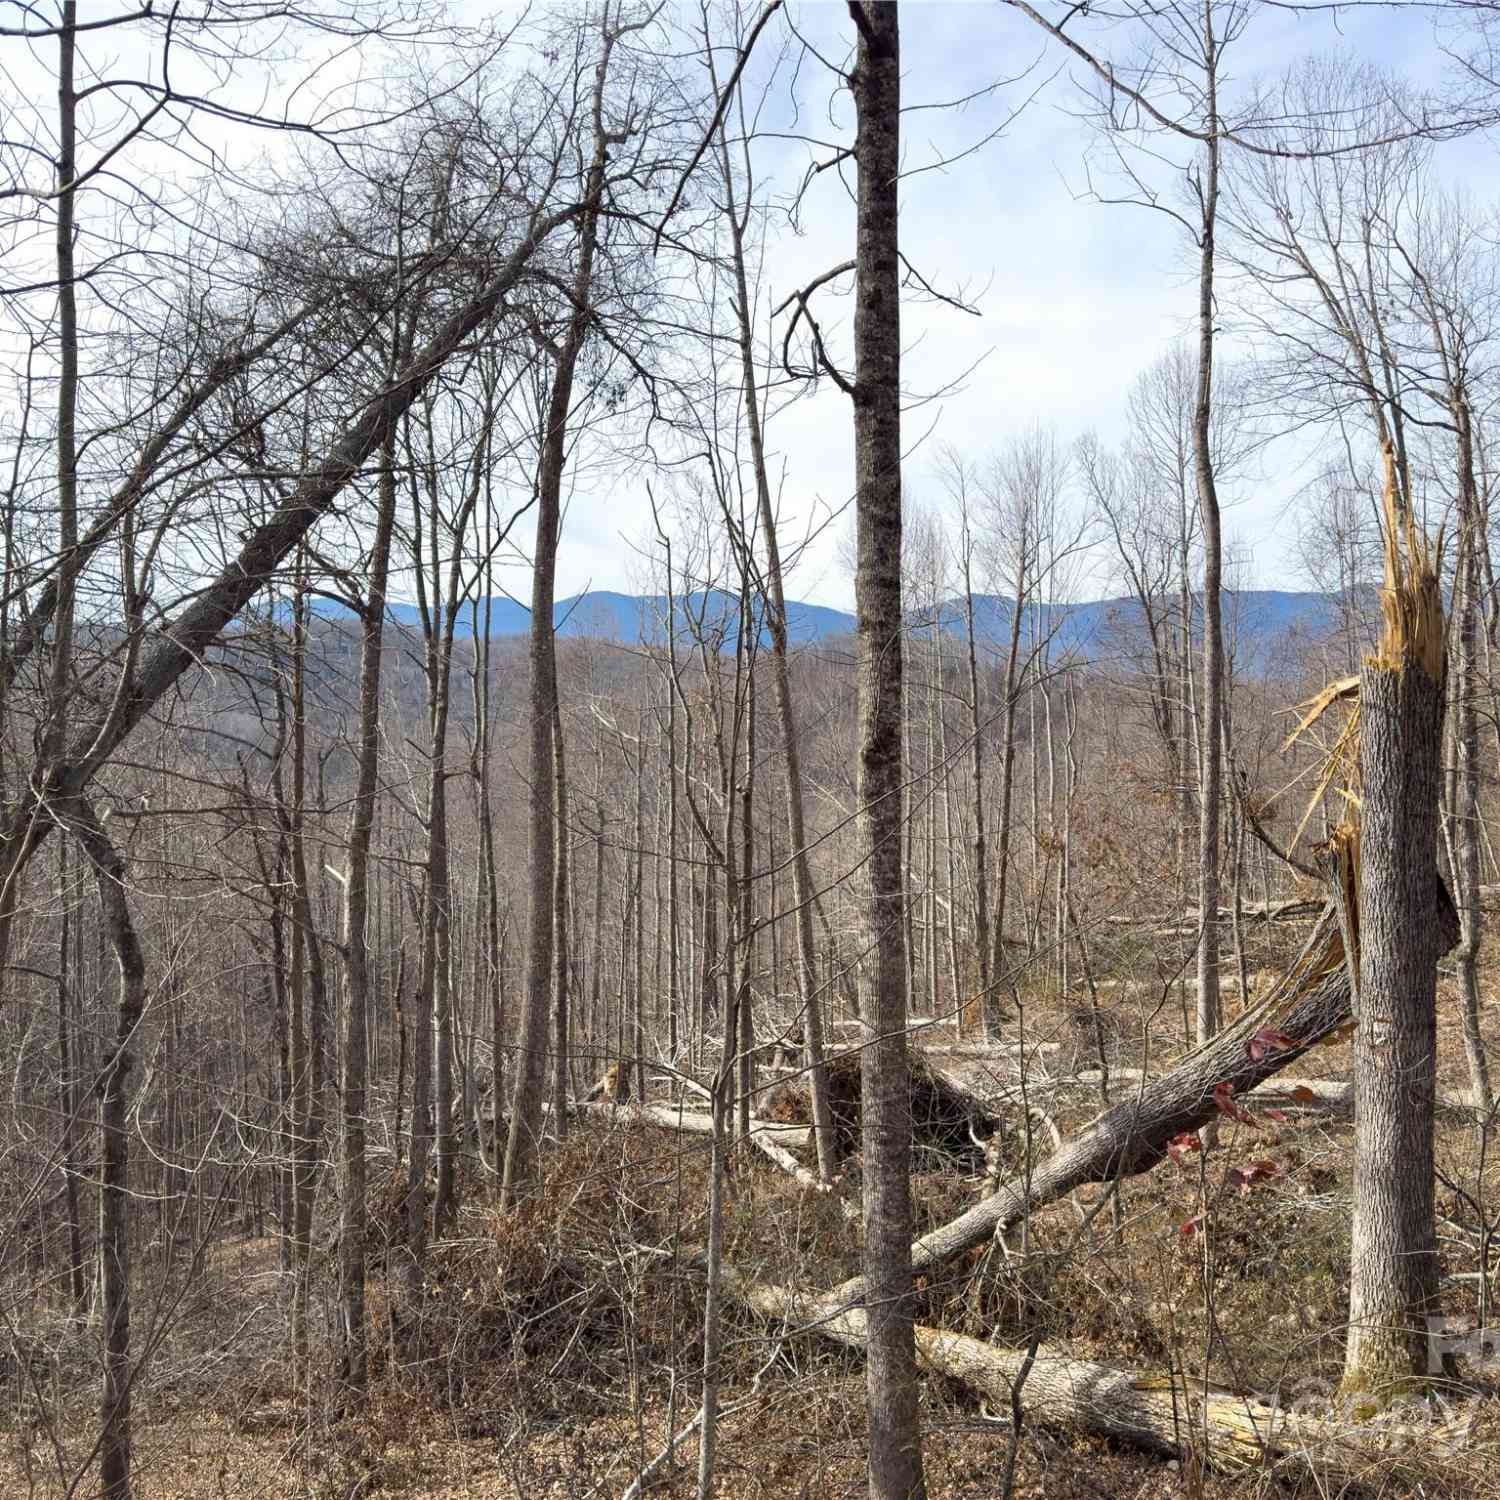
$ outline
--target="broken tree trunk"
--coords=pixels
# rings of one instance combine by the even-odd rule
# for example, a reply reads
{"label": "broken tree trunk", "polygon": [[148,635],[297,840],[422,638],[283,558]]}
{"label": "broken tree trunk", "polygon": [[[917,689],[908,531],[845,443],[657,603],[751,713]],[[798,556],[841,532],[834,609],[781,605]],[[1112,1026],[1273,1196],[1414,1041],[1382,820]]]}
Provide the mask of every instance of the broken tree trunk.
{"label": "broken tree trunk", "polygon": [[[1032,1420],[1084,1430],[1168,1456],[1188,1457],[1196,1437],[1208,1432],[1208,1452],[1199,1456],[1220,1468],[1241,1468],[1283,1458],[1307,1465],[1325,1478],[1342,1483],[1379,1472],[1420,1471],[1428,1477],[1441,1462],[1463,1463],[1464,1427],[1460,1421],[1449,1430],[1426,1423],[1359,1430],[1305,1415],[1186,1376],[1142,1376],[1042,1346],[1036,1352],[1021,1393],[1022,1408]],[[1009,1418],[1013,1388],[1029,1352],[1003,1349],[976,1338],[918,1324],[914,1332],[919,1367],[957,1381]],[[866,1312],[843,1304],[839,1296],[807,1297],[789,1288],[757,1281],[732,1266],[722,1265],[720,1290],[735,1303],[853,1348],[864,1348],[867,1337]]]}
{"label": "broken tree trunk", "polygon": [[[1013,1226],[1030,1210],[1046,1205],[1087,1183],[1105,1182],[1146,1172],[1164,1158],[1169,1141],[1182,1133],[1196,1131],[1219,1114],[1214,1090],[1227,1083],[1239,1098],[1277,1074],[1350,1019],[1350,988],[1336,913],[1331,901],[1324,909],[1300,954],[1269,995],[1205,1045],[1190,1053],[1162,1076],[1141,1084],[1094,1120],[1081,1134],[1026,1173],[1011,1180],[957,1218],[917,1240],[912,1247],[913,1273],[921,1275]],[[1459,939],[1457,912],[1440,880],[1437,903],[1440,951],[1451,949]],[[836,1290],[835,1301],[854,1302],[865,1296],[864,1278],[852,1278]]]}

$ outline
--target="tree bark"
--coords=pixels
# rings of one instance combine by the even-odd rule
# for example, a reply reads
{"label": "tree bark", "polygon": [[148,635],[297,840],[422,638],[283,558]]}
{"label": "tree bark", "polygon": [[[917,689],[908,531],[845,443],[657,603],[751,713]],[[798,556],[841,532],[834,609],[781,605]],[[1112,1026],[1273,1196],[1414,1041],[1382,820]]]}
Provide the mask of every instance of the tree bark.
{"label": "tree bark", "polygon": [[[807,1051],[814,1131],[818,1146],[818,1168],[824,1181],[831,1181],[837,1169],[824,1054],[822,1004],[817,980],[812,908],[814,893],[807,847],[800,740],[792,696],[786,604],[776,518],[765,452],[759,389],[755,377],[752,307],[745,261],[744,234],[748,203],[742,210],[734,198],[734,179],[727,141],[722,131],[719,140],[722,173],[728,198],[727,212],[734,277],[736,324],[745,415],[759,521],[766,551],[764,590],[766,623],[771,643],[773,689],[785,760],[787,817],[791,851],[800,998]],[[706,50],[714,85],[713,49]]]}
{"label": "tree bark", "polygon": [[1196,958],[1198,983],[1196,1029],[1199,1046],[1218,1030],[1222,1021],[1219,980],[1220,822],[1221,809],[1224,681],[1225,675],[1221,601],[1222,553],[1220,514],[1212,449],[1215,237],[1219,186],[1220,143],[1218,137],[1217,89],[1218,45],[1214,30],[1212,0],[1202,0],[1202,38],[1208,128],[1200,193],[1198,335],[1198,356],[1193,424],[1193,458],[1204,545],[1204,664],[1198,859],[1199,869],[1199,932]]}
{"label": "tree bark", "polygon": [[906,1049],[906,891],[902,861],[902,703],[903,683],[900,269],[898,254],[898,181],[900,169],[899,6],[849,0],[860,41],[850,83],[857,111],[857,257],[854,326],[856,368],[854,386],[857,542],[856,594],[860,741],[858,765],[859,844],[866,868],[864,1046],[862,1054],[862,1131],[864,1158],[864,1263],[870,1324],[867,1384],[869,1431],[868,1481],[871,1500],[925,1500],[912,1304],[910,1157],[911,1126]]}
{"label": "tree bark", "polygon": [[[1422,558],[1408,516],[1399,513],[1388,485],[1386,586],[1381,603],[1388,619],[1379,652],[1366,661],[1360,677],[1361,867],[1359,890],[1359,988],[1355,1045],[1355,1147],[1349,1328],[1343,1382],[1344,1391],[1387,1395],[1401,1382],[1427,1375],[1427,1317],[1437,1307],[1438,1279],[1434,1217],[1434,1116],[1436,1077],[1436,968],[1443,949],[1435,901],[1443,711],[1442,610],[1437,580]],[[1391,533],[1404,528],[1406,543]]]}
{"label": "tree bark", "polygon": [[[1355,1485],[1376,1472],[1430,1480],[1437,1465],[1451,1465],[1454,1476],[1469,1476],[1473,1459],[1460,1426],[1447,1432],[1428,1421],[1367,1436],[1358,1430],[1268,1404],[1256,1397],[1192,1380],[1131,1372],[1045,1347],[1014,1351],[977,1338],[920,1325],[915,1328],[916,1358],[923,1369],[961,1383],[994,1409],[1010,1412],[1014,1394],[1033,1420],[1088,1432],[1164,1456],[1203,1457],[1233,1474],[1275,1458],[1306,1464],[1324,1478]],[[796,1289],[756,1281],[734,1265],[722,1264],[718,1275],[719,1295],[765,1316],[853,1348],[867,1348],[870,1322],[864,1310],[845,1307],[835,1299],[801,1294]],[[1198,1455],[1191,1443],[1193,1433],[1208,1433],[1208,1451]]]}
{"label": "tree bark", "polygon": [[103,927],[117,960],[119,983],[115,1039],[96,1082],[100,1110],[101,1148],[98,1249],[104,1346],[99,1445],[102,1500],[130,1500],[132,1451],[130,1329],[130,1074],[134,1065],[133,1045],[146,1005],[145,961],[125,892],[125,866],[88,802],[79,796],[58,807],[93,867],[101,904]]}

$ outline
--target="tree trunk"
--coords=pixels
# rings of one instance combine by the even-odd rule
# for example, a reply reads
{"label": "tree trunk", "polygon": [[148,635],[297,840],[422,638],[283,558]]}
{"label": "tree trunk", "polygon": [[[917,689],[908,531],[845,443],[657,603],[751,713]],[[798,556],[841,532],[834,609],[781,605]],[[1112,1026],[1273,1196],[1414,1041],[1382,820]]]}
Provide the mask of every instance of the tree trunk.
{"label": "tree trunk", "polygon": [[[729,199],[727,216],[735,281],[735,305],[742,388],[759,523],[766,552],[764,587],[766,625],[771,643],[773,689],[785,760],[787,817],[791,851],[800,998],[809,1070],[809,1084],[820,1177],[830,1182],[837,1170],[832,1117],[829,1105],[824,1050],[822,1005],[817,980],[812,907],[814,893],[807,851],[803,780],[799,735],[792,695],[786,605],[776,517],[765,453],[760,401],[754,362],[752,308],[744,251],[744,219],[734,197],[734,180],[726,138],[720,133],[721,171]],[[712,48],[706,50],[712,77],[713,61]]]}
{"label": "tree trunk", "polygon": [[1220,825],[1222,773],[1222,726],[1225,677],[1221,603],[1222,549],[1220,517],[1211,444],[1213,365],[1215,237],[1219,179],[1219,153],[1217,103],[1217,43],[1213,28],[1213,6],[1203,5],[1203,41],[1207,94],[1208,130],[1201,190],[1197,381],[1193,421],[1193,453],[1198,501],[1204,540],[1204,664],[1198,859],[1199,869],[1199,932],[1197,950],[1197,1043],[1202,1046],[1219,1028],[1222,1022],[1219,979]]}
{"label": "tree trunk", "polygon": [[[1148,1171],[1166,1158],[1167,1145],[1176,1136],[1199,1129],[1219,1113],[1213,1091],[1226,1083],[1238,1099],[1280,1072],[1350,1018],[1350,986],[1336,912],[1331,902],[1325,907],[1302,950],[1275,988],[1203,1047],[1186,1056],[1167,1073],[1120,1098],[1078,1136],[950,1222],[930,1232],[910,1247],[913,1273],[922,1275],[1012,1227],[1030,1212],[1088,1183],[1103,1183]],[[1429,869],[1434,885],[1434,929],[1442,952],[1458,941],[1458,917],[1446,890]],[[1250,1049],[1248,1043],[1262,1027],[1293,1039],[1289,1048]],[[858,1276],[837,1289],[842,1298],[853,1301],[867,1294],[866,1278]]]}
{"label": "tree trunk", "polygon": [[343,923],[345,1005],[341,1097],[341,1151],[342,1171],[339,1240],[339,1296],[342,1345],[340,1376],[350,1388],[362,1392],[367,1381],[367,1333],[365,1320],[368,1036],[371,994],[368,928],[370,856],[378,782],[380,750],[380,694],[385,606],[396,497],[394,434],[382,444],[375,529],[369,562],[365,610],[362,617],[355,789],[350,808]]}
{"label": "tree trunk", "polygon": [[100,1208],[98,1249],[104,1346],[99,1441],[101,1494],[104,1500],[129,1500],[131,1492],[130,1239],[130,1073],[134,1064],[133,1044],[146,1006],[145,961],[125,892],[125,865],[87,801],[79,796],[58,807],[94,868],[105,930],[120,972],[115,1040],[97,1081],[101,1128]]}
{"label": "tree trunk", "polygon": [[569,830],[565,752],[562,719],[555,689],[552,708],[552,732],[554,825],[552,983],[554,1128],[560,1140],[567,1134],[566,1107],[569,1095],[569,1058],[570,1048],[568,892],[569,880]]}
{"label": "tree trunk", "polygon": [[864,1158],[864,1263],[870,1324],[867,1375],[869,1434],[868,1480],[871,1500],[922,1500],[925,1496],[912,1304],[910,1157],[911,1126],[906,1047],[906,893],[902,863],[902,703],[903,683],[900,269],[898,254],[898,179],[900,171],[900,74],[898,5],[849,2],[860,37],[851,83],[857,112],[857,261],[854,324],[856,367],[854,387],[857,545],[856,593],[859,726],[858,792],[860,853],[866,858],[864,1044],[862,1055],[862,1131]]}
{"label": "tree trunk", "polygon": [[1458,627],[1454,637],[1456,663],[1454,724],[1456,796],[1454,808],[1454,884],[1463,932],[1457,955],[1461,1016],[1466,1054],[1477,1108],[1487,1118],[1493,1106],[1494,1098],[1480,1024],[1479,960],[1482,940],[1482,921],[1479,905],[1481,820],[1478,703],[1478,644],[1480,601],[1479,557],[1481,512],[1477,490],[1472,425],[1466,399],[1454,402],[1458,444],[1460,530],[1458,575],[1455,590]]}
{"label": "tree trunk", "polygon": [[1427,1317],[1437,1308],[1438,1278],[1434,1218],[1433,1122],[1436,1079],[1436,968],[1442,949],[1435,901],[1443,706],[1442,609],[1439,587],[1409,517],[1394,500],[1387,443],[1386,625],[1378,653],[1367,659],[1360,678],[1361,870],[1359,889],[1359,986],[1354,1068],[1356,1117],[1349,1330],[1343,1381],[1344,1391],[1387,1395],[1402,1382],[1427,1375]]}
{"label": "tree trunk", "polygon": [[[1445,1430],[1428,1421],[1375,1432],[1303,1415],[1202,1381],[1131,1372],[1045,1347],[1017,1351],[939,1328],[919,1326],[914,1330],[920,1367],[966,1386],[995,1411],[1013,1411],[1013,1400],[1034,1420],[1090,1433],[1165,1456],[1208,1458],[1233,1475],[1274,1458],[1307,1465],[1319,1476],[1353,1487],[1376,1472],[1429,1480],[1436,1462],[1448,1466],[1456,1479],[1473,1471],[1462,1423]],[[867,1346],[869,1321],[864,1310],[846,1308],[833,1298],[803,1295],[794,1289],[756,1281],[733,1265],[722,1264],[718,1274],[718,1295],[785,1324],[856,1349]],[[1211,1444],[1206,1454],[1194,1452],[1193,1433],[1207,1433]]]}
{"label": "tree trunk", "polygon": [[59,1102],[62,1124],[59,1152],[64,1181],[69,1263],[69,1299],[72,1316],[81,1318],[88,1306],[78,1185],[80,1168],[76,1144],[79,1107],[77,1081],[78,1071],[72,1022],[73,988],[81,979],[72,966],[72,954],[77,945],[80,913],[73,903],[67,856],[69,845],[65,839],[58,846],[58,887],[63,904],[60,924],[57,991],[57,1023],[59,1074]]}
{"label": "tree trunk", "polygon": [[554,720],[557,709],[556,655],[553,610],[568,419],[571,410],[575,372],[591,320],[590,298],[608,152],[602,116],[604,88],[614,39],[606,27],[593,87],[594,140],[579,225],[579,242],[572,288],[572,309],[557,360],[547,404],[537,484],[537,526],[530,625],[529,754],[530,805],[528,830],[529,892],[527,979],[501,1195],[502,1206],[513,1206],[536,1174],[545,1088],[554,941],[555,811]]}
{"label": "tree trunk", "polygon": [[[1012,856],[1012,812],[1015,775],[1015,750],[1019,644],[1027,588],[1028,538],[1027,523],[1023,520],[1017,559],[1017,570],[1005,674],[1005,695],[1001,760],[1001,802],[997,832],[997,887],[994,915],[991,925],[990,986],[999,986],[1004,972],[1004,931],[1009,893]],[[1003,1015],[998,993],[986,992],[982,999],[986,1033],[992,1039],[998,1035]]]}

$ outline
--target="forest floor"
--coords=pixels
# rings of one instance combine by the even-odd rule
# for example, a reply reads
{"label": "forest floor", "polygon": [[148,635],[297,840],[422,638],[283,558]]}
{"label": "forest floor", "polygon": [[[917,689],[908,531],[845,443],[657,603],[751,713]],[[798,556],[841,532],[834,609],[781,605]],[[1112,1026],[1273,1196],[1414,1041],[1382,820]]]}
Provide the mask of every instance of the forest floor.
{"label": "forest floor", "polygon": [[[702,1282],[690,1255],[706,1238],[706,1152],[703,1140],[640,1124],[627,1110],[578,1128],[550,1156],[545,1191],[520,1214],[496,1214],[477,1175],[454,1228],[434,1249],[419,1329],[421,1359],[391,1357],[383,1281],[371,1293],[378,1343],[369,1406],[357,1418],[331,1418],[324,1359],[310,1395],[296,1391],[287,1350],[288,1292],[273,1240],[227,1237],[136,1291],[136,1338],[160,1337],[136,1392],[138,1497],[466,1500],[615,1500],[697,1408]],[[1035,1336],[1074,1355],[1159,1378],[1169,1371],[1280,1399],[1325,1401],[1338,1381],[1347,1308],[1351,1122],[1336,1113],[1311,1111],[1223,1126],[1216,1148],[1122,1185],[1118,1226],[1106,1210],[1079,1232],[1097,1188],[1035,1213],[1011,1266],[993,1248],[919,1284],[919,1320],[1018,1348]],[[858,1354],[729,1306],[717,1490],[723,1497],[854,1496],[864,1493],[863,1364]],[[1340,1491],[1304,1466],[1237,1472],[1161,1459],[1084,1434],[1027,1424],[1019,1444],[1014,1495],[1028,1497],[1326,1495]],[[0,1397],[0,1496],[89,1496],[94,1476],[68,1489],[89,1452],[95,1333],[54,1325],[48,1363],[6,1375]],[[728,1188],[725,1261],[763,1280],[821,1291],[858,1271],[859,1237],[832,1197],[809,1194],[754,1152],[734,1158]],[[1500,1205],[1500,1146],[1458,1115],[1439,1119],[1439,1215],[1446,1312],[1458,1328],[1479,1317],[1475,1204]],[[956,1382],[924,1377],[924,1445],[932,1500],[1000,1495],[1011,1437],[1008,1413],[988,1413]],[[1500,1496],[1500,1399],[1485,1394],[1484,1368],[1461,1366],[1468,1385],[1443,1394],[1442,1415],[1465,1420],[1474,1461],[1417,1476],[1371,1465],[1358,1494]],[[978,1177],[925,1160],[914,1184],[921,1230],[948,1221],[982,1192]],[[1445,983],[1441,1009],[1442,1089],[1455,1094],[1468,1087],[1454,998]],[[695,1493],[696,1440],[688,1439],[648,1494],[679,1497]],[[1055,1095],[1053,1121],[1068,1135],[1100,1108],[1097,1096],[1077,1087]],[[1338,1043],[1295,1065],[1298,1075],[1348,1079],[1349,1047]],[[316,1270],[314,1326],[332,1328],[334,1268],[325,1253]],[[1242,1192],[1232,1168],[1270,1162],[1275,1172]],[[1487,1040],[1500,1056],[1500,1007],[1490,1007]],[[1027,1026],[1064,1025],[1038,1008]]]}

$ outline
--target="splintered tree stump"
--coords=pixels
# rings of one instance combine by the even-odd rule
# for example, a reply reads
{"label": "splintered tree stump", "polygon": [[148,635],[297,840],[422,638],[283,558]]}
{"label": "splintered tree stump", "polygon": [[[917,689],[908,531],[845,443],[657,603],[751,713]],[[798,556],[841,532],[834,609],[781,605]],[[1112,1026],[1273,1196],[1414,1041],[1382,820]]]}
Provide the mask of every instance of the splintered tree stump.
{"label": "splintered tree stump", "polygon": [[632,1072],[632,1064],[629,1058],[619,1060],[607,1067],[593,1087],[584,1097],[585,1103],[602,1101],[617,1104],[627,1102],[630,1097]]}

